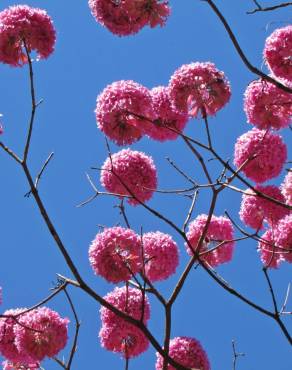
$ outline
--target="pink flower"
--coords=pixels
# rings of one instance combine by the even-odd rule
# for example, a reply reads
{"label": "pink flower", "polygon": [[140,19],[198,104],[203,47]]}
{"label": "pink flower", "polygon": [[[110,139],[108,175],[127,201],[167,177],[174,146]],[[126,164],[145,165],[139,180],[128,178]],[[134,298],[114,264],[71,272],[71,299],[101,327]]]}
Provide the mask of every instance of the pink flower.
{"label": "pink flower", "polygon": [[141,29],[146,25],[150,25],[150,27],[154,27],[158,25],[162,26],[165,24],[166,20],[170,13],[170,9],[168,5],[168,1],[154,0],[142,0],[138,1],[134,0],[115,0],[111,1],[105,0],[89,0],[89,6],[91,9],[92,14],[98,22],[107,28],[113,33],[120,36],[123,36],[137,33]]}
{"label": "pink flower", "polygon": [[19,324],[14,326],[15,339],[15,343],[19,353],[27,353],[33,361],[37,362],[41,361],[46,357],[52,358],[58,354],[66,345],[68,337],[67,332],[67,327],[69,322],[68,318],[62,319],[58,313],[46,307],[41,307],[28,312],[19,317]]}
{"label": "pink flower", "polygon": [[162,233],[158,231],[156,232],[150,232],[143,235],[143,246],[145,266],[145,273],[147,277],[150,281],[154,281],[163,280],[167,279],[170,275],[174,274],[179,262],[179,253],[177,245],[172,239],[170,235]]}
{"label": "pink flower", "polygon": [[[170,341],[170,345],[169,352],[170,357],[178,363],[184,366],[192,369],[201,370],[210,370],[210,366],[208,358],[206,353],[198,340],[188,337],[176,337]],[[157,358],[156,365],[156,370],[163,370],[163,357],[158,353],[156,353]],[[168,365],[167,370],[175,370],[174,366]]]}
{"label": "pink flower", "polygon": [[107,86],[97,98],[96,115],[98,128],[103,132],[118,145],[132,144],[133,142],[137,141],[142,137],[144,126],[152,125],[151,121],[154,119],[151,96],[149,90],[145,87],[133,81],[127,80],[129,81],[121,80],[113,83]]}
{"label": "pink flower", "polygon": [[262,262],[265,266],[273,268],[277,268],[281,262],[285,260],[287,262],[292,263],[292,212],[290,214],[281,219],[276,226],[267,230],[265,234],[261,237],[262,241],[259,242],[258,249],[260,253]]}
{"label": "pink flower", "polygon": [[281,189],[282,193],[284,196],[287,204],[292,206],[292,169],[289,169],[289,170],[286,176],[282,185],[281,184]]}
{"label": "pink flower", "polygon": [[149,346],[149,342],[141,330],[134,326],[124,321],[121,322],[117,320],[113,325],[103,325],[99,333],[99,335],[102,347],[106,348],[108,350],[116,353],[120,353],[124,358],[131,358],[139,355],[147,350]]}
{"label": "pink flower", "polygon": [[266,40],[264,51],[264,57],[266,62],[268,66],[271,70],[277,77],[281,77],[292,81],[292,61],[291,57],[292,53],[292,26],[289,25],[283,28],[276,29]]}
{"label": "pink flower", "polygon": [[275,229],[274,232],[276,243],[281,249],[282,247],[282,255],[283,259],[287,262],[292,263],[292,212],[291,212],[286,216],[280,220]]}
{"label": "pink flower", "polygon": [[2,363],[3,367],[3,370],[35,370],[40,368],[40,363],[16,363],[10,362],[6,360]]}
{"label": "pink flower", "polygon": [[128,203],[132,205],[136,205],[140,202],[144,202],[150,199],[157,187],[157,180],[156,169],[152,158],[141,152],[128,149],[124,149],[107,159],[102,167],[101,176],[101,183],[108,191],[125,196],[130,196],[134,195],[138,200],[131,198],[128,199]]}
{"label": "pink flower", "polygon": [[[148,340],[138,328],[115,315],[113,312],[103,306],[100,310],[101,315],[102,327],[99,334],[102,346],[111,351],[121,353],[126,358],[134,357],[145,351],[148,347]],[[150,308],[148,298],[138,289],[127,287],[117,288],[116,288],[105,296],[105,300],[120,310],[126,313],[137,320],[143,319],[143,323],[146,324],[150,316]]]}
{"label": "pink flower", "polygon": [[291,121],[292,109],[292,95],[284,91],[273,84],[264,80],[260,79],[250,83],[245,91],[244,108],[249,123],[253,124],[260,129],[265,129],[272,128],[278,130],[285,127],[288,127]]}
{"label": "pink flower", "polygon": [[179,110],[190,115],[195,118],[200,112],[204,117],[205,113],[208,115],[213,115],[229,101],[231,93],[229,83],[224,74],[224,73],[218,70],[213,63],[207,62],[203,63],[198,62],[184,65],[175,71],[171,78],[169,83],[170,97],[175,107]]}
{"label": "pink flower", "polygon": [[[239,214],[241,220],[247,225],[257,230],[261,228],[264,221],[265,221],[271,226],[275,226],[276,223],[287,214],[289,213],[289,210],[282,206],[274,203],[273,202],[258,196],[250,189],[246,191],[251,195],[244,194],[242,198],[241,208]],[[263,186],[257,185],[255,189],[272,198],[279,201],[285,203],[284,197],[281,193],[280,189],[273,185],[267,186]]]}
{"label": "pink flower", "polygon": [[[125,287],[117,287],[111,292],[107,294],[104,298],[107,302],[111,304],[115,307],[131,316],[132,317],[137,320],[141,320],[142,315],[144,324],[146,324],[150,317],[150,307],[148,299],[146,295],[143,296],[142,292],[138,289],[124,286]],[[117,322],[123,322],[124,320],[120,318],[115,314],[111,311],[105,307],[101,307],[100,311],[101,315],[101,319],[102,323],[110,327]]]}
{"label": "pink flower", "polygon": [[0,353],[6,358],[12,362],[18,362],[22,363],[31,361],[30,356],[24,351],[19,351],[16,345],[15,331],[15,327],[22,317],[20,316],[21,312],[25,311],[25,308],[19,308],[17,309],[12,309],[5,311],[3,315],[8,316],[5,318],[0,318]]}
{"label": "pink flower", "polygon": [[287,158],[287,149],[285,144],[282,140],[281,136],[268,132],[254,128],[253,129],[240,136],[235,144],[234,163],[239,168],[245,161],[250,160],[242,169],[242,172],[249,178],[258,183],[264,182],[279,175]]}
{"label": "pink flower", "polygon": [[[200,258],[211,266],[214,267],[224,263],[228,262],[232,259],[233,249],[235,244],[232,240],[234,239],[234,230],[231,221],[225,217],[221,216],[220,217],[212,216],[205,238],[199,249],[199,253],[203,253]],[[198,248],[198,245],[197,245],[204,230],[208,216],[204,214],[202,214],[189,224],[189,230],[186,235],[189,242],[195,252]],[[185,243],[188,254],[192,256],[193,252],[189,246]],[[214,247],[222,243],[218,248]],[[223,240],[228,242],[222,244]],[[212,250],[208,253],[204,253],[210,250]]]}
{"label": "pink flower", "polygon": [[283,260],[282,254],[282,250],[276,245],[275,237],[273,229],[268,229],[261,237],[262,240],[259,242],[258,247],[258,252],[259,250],[261,260],[264,265],[264,266],[272,268],[278,268],[280,264]]}
{"label": "pink flower", "polygon": [[139,236],[134,231],[120,227],[106,228],[103,232],[96,235],[89,249],[89,257],[90,263],[95,273],[102,276],[110,282],[116,283],[129,280],[140,270],[141,264],[141,241]]}
{"label": "pink flower", "polygon": [[51,19],[44,10],[23,5],[15,5],[17,6],[12,6],[0,12],[0,61],[11,65],[12,66],[20,66],[27,62],[27,57],[24,48],[24,41],[29,53],[34,49],[37,53],[39,58],[43,59],[48,57],[54,50],[55,38],[55,31]]}
{"label": "pink flower", "polygon": [[188,120],[188,114],[177,111],[172,105],[169,96],[169,88],[160,86],[155,88],[150,91],[152,99],[153,108],[156,114],[156,119],[154,120],[152,125],[150,125],[148,130],[146,129],[145,133],[153,139],[161,141],[170,140],[175,140],[179,135],[174,131],[182,132]]}

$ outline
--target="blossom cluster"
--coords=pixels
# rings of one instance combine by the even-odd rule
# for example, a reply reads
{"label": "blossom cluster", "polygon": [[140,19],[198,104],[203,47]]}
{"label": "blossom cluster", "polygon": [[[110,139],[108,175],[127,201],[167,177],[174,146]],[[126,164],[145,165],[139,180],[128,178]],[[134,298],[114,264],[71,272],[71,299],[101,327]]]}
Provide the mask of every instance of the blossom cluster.
{"label": "blossom cluster", "polygon": [[[275,84],[262,78],[249,83],[244,95],[244,109],[246,113],[248,122],[256,127],[239,137],[235,145],[234,160],[235,165],[249,178],[257,183],[252,189],[247,189],[243,195],[239,215],[244,224],[255,229],[257,234],[261,229],[265,229],[259,240],[258,249],[263,264],[267,267],[277,268],[282,260],[292,263],[291,252],[292,247],[291,232],[291,210],[287,207],[292,205],[292,177],[289,170],[280,188],[274,185],[258,185],[280,175],[287,159],[287,148],[281,136],[272,132],[289,126],[291,122],[292,110],[292,94]],[[267,38],[263,54],[266,63],[271,72],[270,76],[285,86],[291,89],[292,85],[292,62],[291,58],[292,48],[292,25],[276,30]]]}
{"label": "blossom cluster", "polygon": [[98,128],[117,144],[122,145],[131,144],[137,141],[145,135],[155,140],[162,141],[176,139],[185,127],[189,117],[213,115],[229,101],[231,93],[229,83],[223,72],[219,71],[213,63],[207,62],[197,62],[184,65],[177,69],[171,77],[168,86],[159,86],[149,90],[142,85],[130,80],[120,80],[109,85],[98,95],[95,112]]}
{"label": "blossom cluster", "polygon": [[209,265],[213,267],[217,266],[223,263],[229,262],[232,258],[234,246],[234,230],[231,221],[227,218],[222,216],[218,217],[213,215],[210,220],[207,227],[208,215],[203,214],[200,215],[189,224],[189,229],[186,235],[188,240],[186,244],[187,252],[192,256],[197,252],[200,256],[200,260],[205,262]]}
{"label": "blossom cluster", "polygon": [[[110,310],[103,306],[100,311],[102,326],[99,335],[102,346],[107,349],[113,352],[120,353],[123,357],[128,358],[134,357],[147,350],[149,343],[145,335],[138,327],[122,319]],[[119,310],[136,320],[142,322],[146,325],[150,317],[150,306],[147,296],[139,289],[138,289],[125,286],[120,288],[116,287],[113,291],[107,294],[104,298],[107,302]]]}
{"label": "blossom cluster", "polygon": [[[191,369],[206,370],[210,370],[210,366],[209,361],[207,355],[205,351],[198,340],[194,338],[186,337],[177,337],[170,340],[169,349],[169,354],[171,358],[181,365]],[[161,355],[157,353],[156,370],[163,370],[163,359]],[[174,366],[168,365],[168,370],[175,370]]]}
{"label": "blossom cluster", "polygon": [[67,318],[61,318],[58,313],[46,307],[41,307],[31,310],[27,310],[23,308],[13,309],[5,311],[2,318],[0,318],[0,352],[7,360],[4,368],[8,369],[13,368],[19,369],[24,368],[38,368],[41,361],[47,357],[52,358],[58,354],[66,345],[68,337],[67,328],[69,321]]}
{"label": "blossom cluster", "polygon": [[141,30],[144,27],[148,25],[152,28],[159,25],[163,27],[170,13],[170,8],[167,1],[155,0],[142,0],[138,1],[134,0],[115,0],[111,1],[105,0],[89,0],[89,6],[93,15],[98,22],[114,34],[121,36],[134,34]]}
{"label": "blossom cluster", "polygon": [[47,15],[46,11],[36,8],[32,8],[26,5],[15,5],[17,6],[12,6],[0,12],[0,62],[8,64],[12,66],[20,66],[27,62],[27,57],[26,53],[35,50],[37,53],[37,57],[41,59],[47,58],[54,50],[55,40],[55,30],[51,18]]}
{"label": "blossom cluster", "polygon": [[92,242],[89,249],[89,261],[95,273],[101,276],[110,282],[114,283],[125,282],[131,279],[139,272],[145,276],[151,281],[165,280],[174,273],[179,261],[179,256],[178,247],[170,235],[158,231],[154,232],[145,233],[142,237],[138,235],[131,229],[119,227],[106,228],[103,232],[98,233]]}

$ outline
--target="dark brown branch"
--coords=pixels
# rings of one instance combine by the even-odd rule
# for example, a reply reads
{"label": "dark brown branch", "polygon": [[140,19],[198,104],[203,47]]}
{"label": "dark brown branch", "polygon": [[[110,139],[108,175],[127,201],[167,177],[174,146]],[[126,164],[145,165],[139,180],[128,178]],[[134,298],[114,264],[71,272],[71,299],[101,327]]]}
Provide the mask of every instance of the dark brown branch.
{"label": "dark brown branch", "polygon": [[23,162],[26,163],[30,145],[33,128],[34,121],[37,105],[35,95],[34,78],[34,74],[32,65],[32,61],[30,55],[30,54],[24,38],[23,43],[26,54],[28,62],[29,70],[30,83],[31,103],[31,115],[30,119],[28,132],[24,150],[23,158]]}
{"label": "dark brown branch", "polygon": [[255,5],[258,7],[253,10],[245,12],[247,13],[245,14],[253,14],[257,12],[262,12],[273,11],[282,8],[287,7],[292,5],[292,2],[288,2],[282,3],[275,5],[267,7],[262,7],[258,2],[254,0]]}
{"label": "dark brown branch", "polygon": [[21,164],[22,160],[9,148],[4,144],[5,143],[0,142],[0,147],[11,157],[17,162],[20,164]]}
{"label": "dark brown branch", "polygon": [[74,317],[75,323],[75,333],[73,342],[69,358],[68,362],[66,366],[66,370],[70,370],[73,359],[77,349],[77,344],[80,326],[80,322],[77,315],[76,310],[73,303],[71,298],[65,287],[64,291],[72,311]]}

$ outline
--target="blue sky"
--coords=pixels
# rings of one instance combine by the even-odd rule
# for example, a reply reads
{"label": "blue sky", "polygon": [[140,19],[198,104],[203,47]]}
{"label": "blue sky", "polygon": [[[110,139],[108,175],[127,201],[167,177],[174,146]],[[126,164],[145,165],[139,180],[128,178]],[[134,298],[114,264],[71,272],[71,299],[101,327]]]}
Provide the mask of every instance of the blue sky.
{"label": "blue sky", "polygon": [[[98,230],[98,224],[112,226],[122,221],[115,207],[118,201],[107,198],[99,198],[84,208],[76,208],[77,204],[92,194],[85,175],[88,171],[99,187],[99,173],[90,170],[90,166],[100,166],[107,157],[103,136],[97,129],[94,114],[96,97],[108,83],[123,79],[132,79],[150,88],[167,84],[172,73],[181,65],[195,61],[211,61],[226,74],[231,83],[232,95],[230,103],[209,121],[216,148],[225,158],[232,157],[235,139],[249,129],[242,107],[242,96],[248,82],[255,78],[242,63],[217,18],[202,0],[171,1],[172,13],[164,28],[144,29],[135,36],[119,38],[97,24],[91,14],[86,1],[69,1],[45,0],[24,2],[29,5],[46,9],[54,21],[57,32],[56,52],[46,61],[34,63],[37,96],[45,100],[38,110],[29,161],[31,170],[36,174],[50,152],[54,151],[55,155],[41,181],[40,193],[59,232],[84,278],[99,294],[104,295],[115,287],[93,274],[88,261],[88,247]],[[239,350],[247,354],[240,359],[237,370],[288,370],[292,367],[291,350],[286,339],[272,320],[256,312],[222,290],[200,269],[192,271],[174,308],[172,336],[192,336],[200,340],[209,355],[212,370],[231,369],[232,354],[231,341],[235,339]],[[47,295],[58,273],[70,276],[68,269],[47,230],[32,198],[24,198],[28,186],[20,169],[2,152],[0,156],[1,180],[1,257],[0,284],[3,288],[4,301],[1,309],[31,306]],[[2,140],[19,154],[22,150],[30,111],[30,101],[27,68],[14,68],[0,64],[1,110],[5,132]],[[253,64],[262,69],[262,51],[266,37],[275,29],[289,23],[288,10],[247,16],[245,12],[253,7],[252,1],[216,1],[238,37],[239,42]],[[82,292],[72,289],[71,293],[82,323],[78,349],[72,369],[123,369],[124,363],[118,356],[102,349],[98,341],[99,321],[99,306]],[[254,242],[237,243],[233,262],[219,267],[219,272],[238,290],[263,306],[272,309],[272,304]],[[158,169],[159,189],[182,187],[187,185],[167,163],[165,158],[169,157],[199,181],[203,179],[200,168],[180,140],[161,144],[145,138],[131,147],[152,155]],[[143,231],[160,230],[172,234],[180,248],[181,262],[176,276],[157,286],[167,297],[188,260],[182,240],[168,227],[139,207],[127,208],[132,228],[138,231],[143,224]],[[183,221],[189,205],[186,199],[156,194],[151,204],[180,225]],[[284,299],[287,286],[291,279],[291,265],[283,264],[279,270],[270,272],[280,304]],[[226,208],[237,220],[240,201],[239,194],[228,191],[220,197],[214,214],[221,215]],[[151,297],[152,314],[149,327],[160,341],[163,337],[163,311]],[[154,370],[155,352],[151,347],[147,352],[130,363],[130,370]],[[64,297],[59,295],[49,306],[72,319],[70,330],[71,341],[73,334],[73,319]],[[204,139],[203,123],[199,120],[190,120],[186,132],[196,138]],[[210,192],[201,192],[194,216],[207,212]],[[59,368],[52,360],[43,363],[46,370]],[[1,10],[16,3],[4,0],[1,4]],[[278,185],[283,181],[284,170],[280,177],[270,183]],[[282,133],[287,144],[291,142],[288,131]],[[216,163],[210,161],[210,169],[220,170]],[[111,144],[112,152],[120,149]],[[292,331],[291,319],[286,324]]]}

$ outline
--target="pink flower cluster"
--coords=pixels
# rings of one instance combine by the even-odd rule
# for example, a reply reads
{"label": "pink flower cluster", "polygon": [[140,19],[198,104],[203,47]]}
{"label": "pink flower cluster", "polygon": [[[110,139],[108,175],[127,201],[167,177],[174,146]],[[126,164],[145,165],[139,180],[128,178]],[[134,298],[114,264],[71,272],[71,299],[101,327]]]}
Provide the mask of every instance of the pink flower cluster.
{"label": "pink flower cluster", "polygon": [[[100,308],[102,327],[99,334],[102,346],[110,351],[120,353],[123,357],[128,358],[134,357],[147,350],[149,344],[148,340],[142,332],[135,326],[127,322],[116,315],[111,311],[105,307]],[[118,309],[126,313],[133,318],[137,320],[142,320],[145,326],[150,317],[150,307],[147,296],[142,293],[139,289],[132,288],[125,286],[126,287],[116,288],[105,296],[104,299]]]}
{"label": "pink flower cluster", "polygon": [[186,125],[189,115],[194,117],[201,113],[202,116],[213,115],[228,102],[231,94],[229,83],[222,72],[217,69],[214,64],[208,62],[204,63],[197,62],[182,66],[173,74],[167,87],[161,86],[154,88],[150,91],[145,87],[133,81],[121,80],[108,85],[97,98],[96,117],[98,128],[118,145],[132,144],[146,135],[155,140],[162,141],[176,139]]}
{"label": "pink flower cluster", "polygon": [[253,129],[240,136],[235,144],[234,163],[238,167],[243,165],[242,172],[249,178],[258,183],[264,182],[279,175],[287,158],[287,149],[285,144],[282,140],[281,136],[254,128]]}
{"label": "pink flower cluster", "polygon": [[[189,224],[189,229],[186,235],[189,242],[192,248],[186,243],[187,253],[192,256],[194,251],[198,252],[202,255],[200,258],[211,266],[215,267],[223,263],[229,262],[232,258],[234,245],[233,238],[234,240],[234,230],[231,221],[225,217],[222,216],[218,217],[213,215],[209,224],[206,235],[199,249],[198,243],[204,230],[208,217],[206,214],[202,214]],[[221,245],[218,248],[217,245]]]}
{"label": "pink flower cluster", "polygon": [[[242,198],[241,206],[239,214],[241,220],[247,225],[257,230],[263,227],[263,222],[265,221],[272,227],[282,218],[290,212],[284,207],[257,195],[250,189],[248,189]],[[283,203],[285,203],[284,197],[278,187],[271,185],[267,186],[263,186],[257,185],[255,189],[268,196]]]}
{"label": "pink flower cluster", "polygon": [[268,66],[275,76],[286,79],[292,81],[292,62],[291,58],[292,52],[292,26],[290,25],[283,28],[277,29],[266,39],[264,51],[264,57],[266,62]]}
{"label": "pink flower cluster", "polygon": [[134,34],[141,30],[144,26],[148,25],[152,28],[159,25],[162,26],[165,24],[166,20],[170,13],[170,9],[168,5],[168,1],[154,0],[142,0],[138,1],[134,0],[89,0],[89,6],[93,15],[97,21],[108,29],[114,34],[122,36]]}
{"label": "pink flower cluster", "polygon": [[55,37],[55,31],[51,20],[45,11],[37,8],[32,8],[25,5],[15,5],[17,6],[12,6],[0,12],[0,61],[8,64],[12,66],[20,66],[27,62],[27,57],[24,48],[24,44],[30,53],[34,49],[37,53],[39,58],[46,58],[54,51]]}
{"label": "pink flower cluster", "polygon": [[152,159],[152,158],[141,152],[128,149],[124,149],[112,155],[111,158],[107,158],[107,159],[102,167],[101,174],[101,184],[110,192],[124,196],[129,196],[128,203],[132,205],[137,205],[141,202],[149,201],[157,187],[157,181],[156,168]]}
{"label": "pink flower cluster", "polygon": [[261,79],[259,79],[250,83],[245,91],[244,108],[249,122],[261,129],[266,129],[270,128],[277,129],[288,127],[291,122],[292,108],[292,95],[269,82]]}
{"label": "pink flower cluster", "polygon": [[[193,338],[187,337],[176,337],[170,341],[169,354],[171,358],[181,365],[191,369],[202,370],[210,370],[210,366],[208,358],[206,353],[199,341]],[[156,370],[163,370],[163,358],[158,352],[157,355]],[[168,365],[168,370],[175,370],[174,366]]]}
{"label": "pink flower cluster", "polygon": [[188,115],[179,111],[175,109],[171,102],[169,94],[169,88],[167,87],[160,86],[152,89],[150,92],[151,93],[153,109],[156,117],[152,124],[146,132],[147,135],[153,139],[160,141],[170,140],[174,140],[178,137],[178,133],[182,132],[188,120]]}
{"label": "pink flower cluster", "polygon": [[89,261],[95,273],[102,276],[110,282],[116,283],[129,280],[141,269],[141,241],[138,235],[134,231],[120,227],[106,228],[103,232],[96,235],[89,249]]}
{"label": "pink flower cluster", "polygon": [[179,254],[177,245],[172,239],[170,235],[162,233],[158,231],[156,232],[150,232],[143,235],[143,246],[145,269],[145,274],[150,281],[157,281],[167,279],[170,275],[174,274],[179,262]]}
{"label": "pink flower cluster", "polygon": [[5,318],[0,318],[0,353],[8,360],[7,367],[10,364],[18,364],[18,366],[24,366],[24,364],[37,364],[46,357],[52,358],[57,355],[59,351],[65,347],[67,340],[67,327],[69,320],[61,318],[58,313],[46,307],[42,307],[27,312],[23,309],[14,309],[4,312]]}
{"label": "pink flower cluster", "polygon": [[273,268],[277,268],[282,261],[292,263],[292,212],[290,214],[281,219],[276,226],[267,230],[262,236],[258,246],[262,261],[265,266]]}
{"label": "pink flower cluster", "polygon": [[283,184],[281,186],[281,190],[287,204],[292,206],[292,169],[289,169],[289,170],[286,176],[285,177]]}
{"label": "pink flower cluster", "polygon": [[153,124],[151,122],[154,118],[154,113],[152,107],[152,102],[149,90],[145,87],[131,80],[121,80],[108,85],[97,98],[96,113],[97,124],[100,130],[104,132],[107,136],[119,145],[131,144],[141,138],[146,127]]}
{"label": "pink flower cluster", "polygon": [[198,62],[184,65],[174,72],[169,83],[170,96],[175,107],[179,110],[185,113],[187,112],[190,116],[195,117],[200,113],[204,116],[206,115],[213,115],[229,101],[231,94],[229,83],[224,74],[224,73],[218,70],[213,63],[207,62],[203,63]]}
{"label": "pink flower cluster", "polygon": [[40,363],[15,363],[14,361],[14,363],[7,360],[2,363],[3,367],[3,370],[33,370],[40,369]]}

